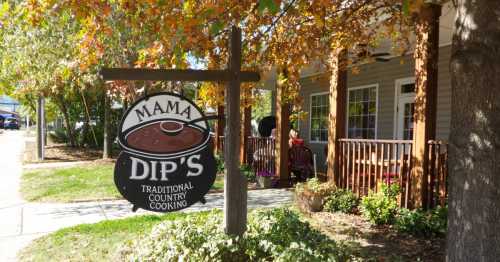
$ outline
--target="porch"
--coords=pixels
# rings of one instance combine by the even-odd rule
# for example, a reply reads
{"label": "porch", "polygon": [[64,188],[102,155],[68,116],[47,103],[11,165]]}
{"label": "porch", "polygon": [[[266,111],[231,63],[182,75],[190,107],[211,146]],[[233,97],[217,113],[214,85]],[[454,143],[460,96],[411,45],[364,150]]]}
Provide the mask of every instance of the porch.
{"label": "porch", "polygon": [[[445,15],[444,23],[440,21],[442,6],[434,4],[423,6],[415,25],[415,39],[413,52],[394,59],[388,59],[384,66],[377,66],[372,63],[364,66],[366,77],[360,77],[350,73],[345,66],[354,54],[349,52],[348,47],[331,50],[328,71],[314,72],[302,78],[300,95],[304,100],[304,108],[309,114],[306,120],[299,123],[299,134],[318,156],[318,166],[322,165],[327,174],[327,179],[335,181],[339,187],[350,189],[360,196],[367,194],[370,189],[377,191],[381,183],[398,182],[401,187],[400,206],[412,208],[426,208],[446,203],[447,165],[447,146],[445,142],[449,128],[446,120],[450,114],[449,76],[446,67],[438,67],[449,62],[449,48],[440,50],[440,46],[445,46],[449,38],[440,38],[440,34],[445,33],[440,27],[452,24],[451,15]],[[277,81],[277,75],[287,76],[287,68],[278,67],[275,75],[268,80],[268,84],[273,91],[272,111],[276,118],[276,140],[265,141],[250,137],[251,107],[245,107],[242,115],[240,163],[251,163],[257,173],[261,168],[273,170],[283,186],[288,185],[290,180],[288,144],[292,106],[286,98],[287,86],[281,81]],[[258,164],[253,162],[252,153],[259,150],[270,151],[269,158],[272,163]],[[221,150],[224,120],[219,119],[216,130],[216,147]],[[218,111],[221,116],[225,109],[219,106]],[[449,89],[437,91],[440,86]],[[388,72],[394,72],[391,76],[387,76]],[[327,147],[327,153],[322,152]]]}
{"label": "porch", "polygon": [[[411,171],[415,167],[411,157],[413,149],[413,140],[351,139],[338,139],[337,145],[340,152],[339,171],[337,185],[341,188],[350,190],[360,197],[367,195],[370,191],[377,192],[382,184],[390,184],[397,183],[401,190],[398,200],[401,207],[410,208],[412,178]],[[448,174],[447,161],[447,142],[431,140],[427,142],[428,151],[425,169],[426,169],[423,189],[425,208],[431,208],[439,205],[443,206],[446,202],[447,194],[447,178]],[[276,140],[272,138],[250,136],[245,152],[246,156],[244,164],[250,166],[255,173],[264,171],[276,174],[275,156]],[[224,146],[224,136],[219,136],[218,153],[222,153]]]}

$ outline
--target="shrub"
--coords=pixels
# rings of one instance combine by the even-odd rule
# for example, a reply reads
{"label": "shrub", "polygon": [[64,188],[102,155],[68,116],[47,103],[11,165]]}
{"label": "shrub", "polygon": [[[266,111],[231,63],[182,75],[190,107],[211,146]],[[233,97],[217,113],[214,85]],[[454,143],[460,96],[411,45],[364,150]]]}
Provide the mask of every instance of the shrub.
{"label": "shrub", "polygon": [[332,182],[321,183],[317,178],[312,178],[307,181],[303,183],[298,183],[295,188],[295,192],[296,196],[295,201],[300,210],[304,212],[320,212],[323,208],[324,200],[325,196],[336,190],[335,184]]}
{"label": "shrub", "polygon": [[324,206],[325,211],[332,212],[338,212],[338,211],[346,213],[354,213],[359,201],[356,195],[350,190],[339,189],[334,191],[326,198]]}
{"label": "shrub", "polygon": [[400,232],[408,233],[417,236],[423,236],[427,237],[432,236],[443,236],[446,234],[447,222],[447,207],[439,207],[439,206],[433,210],[425,211],[420,210],[422,209],[415,210],[401,209],[396,219],[395,225],[397,230]]}
{"label": "shrub", "polygon": [[212,212],[205,216],[190,215],[185,219],[165,222],[155,227],[151,234],[125,247],[122,253],[129,257],[122,260],[136,261],[344,261],[348,259],[347,252],[334,241],[323,235],[318,231],[311,228],[309,224],[300,220],[297,214],[287,209],[275,209],[263,211],[255,211],[250,214],[247,232],[241,237],[231,237],[223,233],[221,213],[217,211]]}
{"label": "shrub", "polygon": [[214,156],[216,163],[216,169],[217,173],[223,173],[225,169],[225,165],[224,161],[223,156],[219,155],[220,154],[215,154]]}
{"label": "shrub", "polygon": [[[99,124],[85,125],[85,124],[79,128],[75,129],[75,133],[77,144],[83,147],[99,148],[102,146],[104,137],[103,129],[103,125],[101,123],[97,123]],[[95,133],[95,137],[94,139],[94,135]]]}
{"label": "shrub", "polygon": [[66,133],[65,129],[58,128],[53,131],[48,133],[50,140],[56,143],[68,143],[68,137]]}
{"label": "shrub", "polygon": [[240,170],[245,177],[247,178],[247,181],[251,182],[255,182],[256,178],[256,177],[255,173],[249,165],[244,164],[240,166]]}
{"label": "shrub", "polygon": [[297,183],[297,184],[295,188],[295,192],[298,194],[312,195],[316,195],[324,197],[332,192],[336,190],[335,184],[332,182],[328,182],[322,183],[319,179],[315,177],[310,179],[303,183]]}
{"label": "shrub", "polygon": [[397,197],[400,190],[398,184],[393,184],[389,186],[385,185],[380,186],[382,190],[376,193],[370,192],[368,196],[362,198],[361,205],[361,214],[368,219],[373,223],[378,225],[385,224],[390,224],[393,222],[398,210]]}

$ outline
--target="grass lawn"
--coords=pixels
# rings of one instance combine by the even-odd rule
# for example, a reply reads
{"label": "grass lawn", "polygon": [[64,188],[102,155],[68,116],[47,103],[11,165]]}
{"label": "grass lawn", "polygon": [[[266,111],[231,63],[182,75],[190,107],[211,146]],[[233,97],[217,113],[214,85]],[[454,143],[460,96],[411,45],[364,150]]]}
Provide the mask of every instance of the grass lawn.
{"label": "grass lawn", "polygon": [[113,177],[113,164],[109,163],[101,163],[97,164],[67,168],[45,169],[27,171],[23,174],[21,184],[21,192],[24,198],[29,201],[52,202],[68,202],[82,200],[90,200],[116,198],[121,197],[114,184]]}
{"label": "grass lawn", "polygon": [[[119,247],[123,244],[132,241],[138,237],[150,232],[152,227],[160,222],[168,220],[181,219],[187,215],[183,213],[176,212],[160,216],[152,215],[138,216],[124,219],[104,221],[94,224],[84,224],[60,230],[36,240],[18,254],[20,261],[115,261]],[[199,215],[208,214],[205,212],[200,212]]]}
{"label": "grass lawn", "polygon": [[211,189],[214,190],[223,190],[224,186],[224,176],[222,175],[218,175],[217,174],[216,179]]}
{"label": "grass lawn", "polygon": [[[21,191],[25,199],[29,201],[48,202],[59,202],[88,201],[102,199],[109,199],[122,198],[116,188],[113,179],[113,173],[114,165],[111,163],[98,163],[69,168],[45,169],[26,171],[23,175],[21,185]],[[223,177],[218,175],[212,189],[217,190],[223,189]]]}

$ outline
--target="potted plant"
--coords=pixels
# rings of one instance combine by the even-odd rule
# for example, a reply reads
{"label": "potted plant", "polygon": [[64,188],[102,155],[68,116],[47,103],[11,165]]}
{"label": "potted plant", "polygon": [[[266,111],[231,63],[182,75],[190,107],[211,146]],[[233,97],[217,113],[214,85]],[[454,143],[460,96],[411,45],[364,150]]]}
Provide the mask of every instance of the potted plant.
{"label": "potted plant", "polygon": [[323,208],[324,200],[327,195],[335,190],[335,185],[331,182],[321,183],[317,178],[313,178],[303,183],[297,183],[295,190],[295,200],[301,210],[305,212],[320,212]]}
{"label": "potted plant", "polygon": [[268,171],[262,170],[264,171],[261,171],[257,172],[257,182],[260,188],[270,188],[272,184],[272,178],[274,175],[274,174]]}

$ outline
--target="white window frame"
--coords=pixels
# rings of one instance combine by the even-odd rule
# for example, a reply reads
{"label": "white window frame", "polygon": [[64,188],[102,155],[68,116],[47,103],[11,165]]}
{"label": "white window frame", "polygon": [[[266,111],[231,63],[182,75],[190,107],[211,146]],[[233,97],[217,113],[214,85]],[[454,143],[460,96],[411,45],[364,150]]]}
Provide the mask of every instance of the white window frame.
{"label": "white window frame", "polygon": [[346,128],[345,130],[346,138],[348,137],[349,131],[349,105],[350,91],[362,89],[372,88],[375,87],[376,89],[376,99],[375,124],[375,138],[373,139],[378,139],[378,123],[379,103],[379,85],[377,82],[376,84],[372,84],[353,87],[352,88],[348,88],[347,93],[346,108],[346,115],[345,119],[346,123],[345,124]]}
{"label": "white window frame", "polygon": [[[328,97],[328,104],[329,102],[330,97],[329,96],[329,92],[328,91],[324,92],[321,92],[311,93],[309,99],[309,126],[308,139],[309,143],[314,144],[326,144],[328,143],[328,139],[327,141],[315,141],[311,140],[312,128],[312,97],[314,96],[327,95]],[[329,111],[327,117],[329,118]]]}
{"label": "white window frame", "polygon": [[395,92],[394,101],[393,114],[394,112],[393,121],[393,139],[397,140],[398,136],[398,123],[399,125],[398,110],[399,98],[403,96],[407,97],[416,96],[416,93],[409,93],[402,95],[401,92],[401,86],[407,84],[415,84],[416,78],[413,76],[409,77],[401,78],[395,80],[395,87],[394,85]]}

